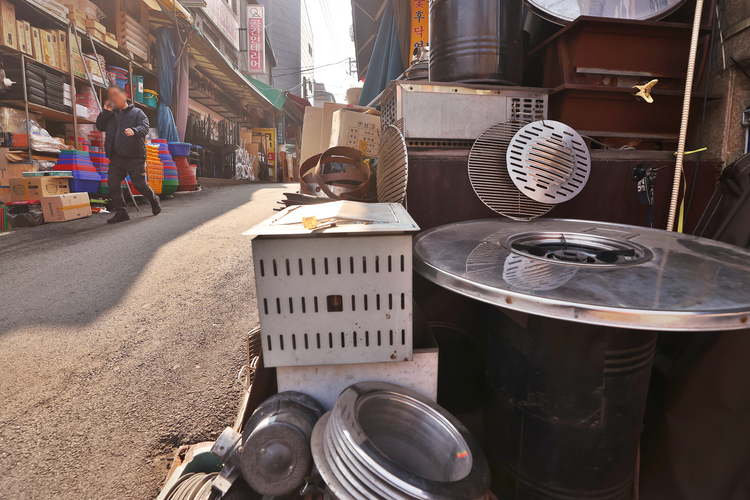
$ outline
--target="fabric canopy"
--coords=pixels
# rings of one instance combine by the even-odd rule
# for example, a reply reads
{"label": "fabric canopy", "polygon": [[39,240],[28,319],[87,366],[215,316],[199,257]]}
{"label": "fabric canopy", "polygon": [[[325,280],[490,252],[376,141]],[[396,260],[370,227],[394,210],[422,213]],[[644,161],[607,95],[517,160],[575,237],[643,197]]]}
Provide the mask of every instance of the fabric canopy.
{"label": "fabric canopy", "polygon": [[391,0],[388,0],[383,12],[382,20],[370,61],[359,102],[360,105],[366,106],[385,89],[389,82],[398,78],[404,71],[404,65],[402,59],[399,38],[399,33],[395,15]]}
{"label": "fabric canopy", "polygon": [[287,100],[287,97],[284,92],[276,88],[253,78],[245,76],[249,83],[272,104],[277,109],[281,111]]}
{"label": "fabric canopy", "polygon": [[157,67],[161,69],[158,72],[158,80],[160,100],[158,106],[158,129],[159,137],[170,142],[179,142],[179,139],[173,114],[171,109],[173,105],[173,93],[175,78],[175,71],[174,71],[176,59],[172,43],[173,32],[172,28],[160,27],[157,31],[156,37],[157,41]]}

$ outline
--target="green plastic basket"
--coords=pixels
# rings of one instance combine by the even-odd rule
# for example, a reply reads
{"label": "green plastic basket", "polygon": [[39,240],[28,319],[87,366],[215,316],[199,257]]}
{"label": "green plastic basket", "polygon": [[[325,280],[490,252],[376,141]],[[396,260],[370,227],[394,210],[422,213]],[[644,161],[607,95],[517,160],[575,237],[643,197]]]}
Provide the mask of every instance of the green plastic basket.
{"label": "green plastic basket", "polygon": [[162,195],[170,195],[177,191],[179,183],[179,179],[164,179],[162,183]]}

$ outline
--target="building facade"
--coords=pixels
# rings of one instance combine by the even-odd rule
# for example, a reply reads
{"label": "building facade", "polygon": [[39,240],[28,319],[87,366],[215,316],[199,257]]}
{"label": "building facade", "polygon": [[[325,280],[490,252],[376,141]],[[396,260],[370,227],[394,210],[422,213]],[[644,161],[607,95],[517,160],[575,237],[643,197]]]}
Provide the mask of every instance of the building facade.
{"label": "building facade", "polygon": [[300,97],[310,96],[311,86],[305,91],[303,82],[313,80],[314,54],[313,33],[307,8],[304,0],[260,0],[256,2],[265,6],[266,29],[276,60],[276,66],[272,72],[273,85],[280,90],[286,90]]}

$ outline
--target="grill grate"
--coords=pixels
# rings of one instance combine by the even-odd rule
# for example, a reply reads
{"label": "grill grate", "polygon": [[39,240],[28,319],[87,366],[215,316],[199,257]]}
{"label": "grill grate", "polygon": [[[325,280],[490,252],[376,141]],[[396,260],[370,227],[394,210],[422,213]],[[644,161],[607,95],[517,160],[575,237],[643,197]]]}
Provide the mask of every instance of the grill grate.
{"label": "grill grate", "polygon": [[588,180],[591,165],[589,152],[583,140],[575,130],[562,123],[548,120],[530,123],[517,132],[507,148],[506,160],[510,177],[517,188],[528,197],[538,202],[550,204],[556,204],[570,200],[582,190]]}
{"label": "grill grate", "polygon": [[508,146],[516,133],[523,128],[524,123],[504,122],[492,126],[480,135],[473,145],[469,157],[468,168],[470,181],[474,190],[484,204],[494,211],[507,217],[518,220],[528,220],[545,214],[551,210],[552,205],[538,202],[522,194],[511,179],[506,164],[506,154]]}
{"label": "grill grate", "polygon": [[408,176],[408,163],[407,150],[403,135],[396,126],[392,125],[385,128],[380,139],[380,147],[378,155],[377,176],[377,197],[379,203],[402,203],[405,199]]}

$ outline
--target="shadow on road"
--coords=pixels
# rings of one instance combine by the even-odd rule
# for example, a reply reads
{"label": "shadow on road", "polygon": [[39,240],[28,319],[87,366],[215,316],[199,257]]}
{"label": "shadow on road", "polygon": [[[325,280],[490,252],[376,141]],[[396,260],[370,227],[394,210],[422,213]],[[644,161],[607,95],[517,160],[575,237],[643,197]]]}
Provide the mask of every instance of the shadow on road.
{"label": "shadow on road", "polygon": [[[256,185],[211,189],[165,201],[163,213],[156,217],[150,216],[150,209],[141,207],[141,213],[130,208],[131,221],[113,225],[107,224],[105,219],[112,215],[101,214],[85,219],[19,230],[0,238],[0,288],[2,295],[0,310],[0,335],[24,326],[48,324],[64,326],[83,325],[91,322],[117,305],[159,249],[195,228],[253,200],[261,190],[273,189],[281,195],[280,185]],[[258,207],[270,216],[273,202],[265,202]]]}

